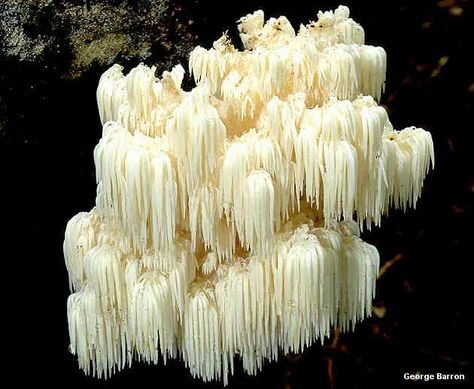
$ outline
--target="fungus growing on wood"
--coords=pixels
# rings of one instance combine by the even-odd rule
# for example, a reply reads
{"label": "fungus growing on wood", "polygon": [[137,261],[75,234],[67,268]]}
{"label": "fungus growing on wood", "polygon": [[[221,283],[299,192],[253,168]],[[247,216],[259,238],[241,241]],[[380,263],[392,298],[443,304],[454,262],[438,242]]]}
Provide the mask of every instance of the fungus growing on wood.
{"label": "fungus growing on wood", "polygon": [[181,87],[185,71],[180,64],[156,78],[154,69],[141,64],[124,76],[121,65],[114,65],[102,75],[96,94],[104,133],[94,152],[97,181],[96,207],[88,213],[79,213],[67,223],[64,251],[72,292],[67,305],[71,348],[84,372],[104,379],[136,360],[157,363],[180,357],[195,377],[227,383],[238,355],[246,372],[256,374],[266,362],[276,360],[279,352],[297,352],[328,337],[332,326],[348,331],[370,314],[380,260],[376,248],[360,239],[360,230],[379,224],[390,206],[402,209],[415,206],[434,155],[430,133],[412,126],[400,131],[394,130],[383,107],[376,104],[385,86],[386,56],[383,48],[364,45],[364,29],[350,18],[348,8],[341,6],[333,12],[319,12],[317,21],[300,27],[297,34],[285,16],[265,22],[262,10],[241,18],[238,27],[245,50],[239,52],[224,34],[209,50],[198,46],[190,54],[189,69],[197,84],[188,92]]}

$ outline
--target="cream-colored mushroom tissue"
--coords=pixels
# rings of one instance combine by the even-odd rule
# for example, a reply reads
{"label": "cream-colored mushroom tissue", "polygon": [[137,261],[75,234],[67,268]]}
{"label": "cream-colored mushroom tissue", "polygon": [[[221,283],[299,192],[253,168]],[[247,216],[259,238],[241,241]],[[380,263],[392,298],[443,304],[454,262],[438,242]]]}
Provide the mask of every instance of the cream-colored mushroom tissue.
{"label": "cream-colored mushroom tissue", "polygon": [[71,349],[85,373],[106,378],[137,360],[157,364],[172,358],[181,358],[194,376],[206,381],[217,380],[226,384],[238,362],[248,374],[256,374],[266,362],[276,360],[279,353],[299,352],[314,343],[329,338],[332,326],[350,332],[358,322],[370,315],[379,265],[378,249],[360,239],[361,230],[378,225],[391,206],[405,210],[416,205],[426,173],[435,162],[431,134],[420,128],[393,129],[385,109],[377,104],[384,89],[386,66],[385,49],[364,44],[364,29],[349,17],[349,8],[341,6],[334,11],[318,13],[317,20],[295,30],[284,16],[265,21],[261,10],[240,18],[238,27],[244,50],[236,49],[225,34],[209,49],[197,46],[189,56],[189,71],[197,84],[189,92],[181,88],[186,69],[179,65],[157,77],[154,68],[141,64],[124,76],[121,65],[114,65],[101,76],[96,96],[104,133],[94,151],[97,182],[96,207],[73,217],[66,227],[64,253],[72,292],[67,304]]}

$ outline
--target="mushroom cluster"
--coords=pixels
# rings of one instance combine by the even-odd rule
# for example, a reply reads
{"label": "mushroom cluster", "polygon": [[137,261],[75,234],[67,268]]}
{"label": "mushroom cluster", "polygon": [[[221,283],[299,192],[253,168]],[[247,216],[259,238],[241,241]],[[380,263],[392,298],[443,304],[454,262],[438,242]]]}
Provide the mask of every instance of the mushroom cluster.
{"label": "mushroom cluster", "polygon": [[298,352],[318,340],[325,341],[334,325],[347,331],[370,314],[380,259],[376,248],[360,239],[361,229],[379,225],[390,206],[403,209],[415,206],[434,156],[431,135],[423,129],[412,127],[394,130],[383,107],[377,105],[385,84],[386,60],[385,49],[364,44],[364,29],[350,18],[348,8],[341,6],[334,11],[318,13],[318,21],[300,26],[297,34],[285,16],[265,21],[261,10],[240,19],[238,27],[244,50],[236,49],[225,34],[208,49],[197,47],[190,54],[189,69],[197,85],[188,92],[181,87],[185,71],[180,64],[156,78],[154,68],[140,64],[125,76],[120,65],[114,65],[101,76],[96,96],[104,132],[94,152],[97,181],[96,206],[89,212],[79,213],[70,220],[65,231],[64,252],[72,292],[67,304],[71,349],[85,373],[105,378],[136,360],[154,363],[180,357],[195,377],[227,383],[238,355],[245,371],[255,375],[267,361],[276,360],[279,353]]}

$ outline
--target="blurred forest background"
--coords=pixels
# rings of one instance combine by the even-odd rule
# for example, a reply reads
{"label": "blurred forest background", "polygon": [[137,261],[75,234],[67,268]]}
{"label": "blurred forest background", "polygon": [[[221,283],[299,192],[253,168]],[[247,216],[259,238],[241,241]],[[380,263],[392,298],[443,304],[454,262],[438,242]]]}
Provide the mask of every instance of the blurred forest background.
{"label": "blurred forest background", "polygon": [[88,388],[189,387],[221,387],[194,380],[180,362],[170,361],[166,367],[135,364],[106,382],[94,380],[78,370],[76,358],[69,353],[66,313],[68,282],[62,254],[64,227],[71,216],[94,206],[95,182],[92,152],[101,132],[94,94],[100,74],[116,61],[129,68],[141,62],[157,65],[159,73],[178,62],[187,65],[187,53],[197,44],[208,47],[227,30],[235,44],[239,41],[235,21],[247,13],[263,8],[267,17],[286,15],[295,27],[316,17],[316,11],[333,9],[340,3],[350,6],[351,16],[365,28],[367,44],[383,46],[389,55],[386,92],[382,100],[396,129],[416,125],[431,131],[435,145],[436,166],[425,182],[424,192],[415,210],[404,213],[393,211],[380,228],[365,232],[363,238],[380,250],[382,265],[373,317],[358,325],[354,333],[335,334],[323,345],[315,345],[299,355],[282,356],[277,363],[268,364],[260,375],[251,378],[238,371],[228,387],[291,388],[384,388],[417,386],[403,380],[403,373],[466,373],[465,387],[472,384],[473,324],[470,318],[473,306],[473,221],[474,173],[473,126],[474,68],[472,60],[473,4],[468,0],[322,1],[276,1],[130,0],[11,0],[0,2],[0,151],[2,166],[3,219],[8,230],[1,243],[11,249],[2,252],[2,286],[8,288],[3,296],[2,320],[9,330],[3,331],[3,352],[12,367],[6,372],[15,373],[15,388],[29,383]]}

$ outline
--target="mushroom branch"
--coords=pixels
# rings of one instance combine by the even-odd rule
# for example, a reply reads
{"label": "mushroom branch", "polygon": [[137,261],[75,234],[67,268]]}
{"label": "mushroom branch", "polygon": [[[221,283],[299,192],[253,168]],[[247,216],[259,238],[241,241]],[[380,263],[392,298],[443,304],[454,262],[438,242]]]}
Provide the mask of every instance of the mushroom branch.
{"label": "mushroom branch", "polygon": [[239,52],[224,34],[209,50],[198,46],[190,54],[189,69],[197,85],[188,92],[181,87],[185,71],[180,64],[156,78],[154,68],[140,64],[125,76],[120,65],[114,65],[101,76],[96,96],[104,132],[94,152],[97,181],[96,205],[89,213],[80,213],[68,221],[63,249],[72,292],[67,304],[71,349],[85,373],[105,378],[131,364],[134,359],[154,364],[180,357],[193,375],[205,381],[217,380],[226,384],[237,360],[248,374],[256,374],[267,361],[275,361],[280,353],[299,352],[319,340],[324,342],[334,325],[347,332],[371,313],[379,264],[378,249],[360,239],[360,230],[378,225],[391,206],[403,210],[415,206],[434,156],[431,134],[413,126],[400,131],[394,130],[383,107],[376,104],[384,88],[386,65],[385,49],[364,44],[364,29],[350,18],[348,8],[341,6],[332,12],[318,12],[318,21],[300,26],[297,34],[285,16],[265,22],[262,10],[239,19],[238,29],[245,50]]}

